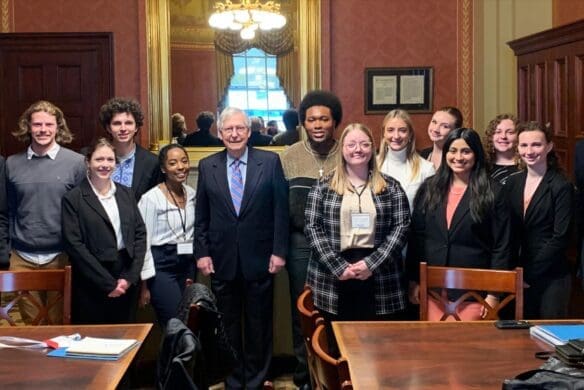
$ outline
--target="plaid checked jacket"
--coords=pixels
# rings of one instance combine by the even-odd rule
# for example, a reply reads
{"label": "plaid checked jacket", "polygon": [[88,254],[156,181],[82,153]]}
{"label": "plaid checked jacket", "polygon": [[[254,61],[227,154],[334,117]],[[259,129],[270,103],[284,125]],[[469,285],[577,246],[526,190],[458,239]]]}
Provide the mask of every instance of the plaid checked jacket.
{"label": "plaid checked jacket", "polygon": [[[390,314],[404,309],[406,305],[407,293],[404,276],[404,268],[401,253],[406,243],[410,221],[409,207],[406,195],[398,181],[383,174],[388,186],[379,194],[372,194],[377,214],[375,230],[375,251],[364,259],[371,272],[375,282],[376,315]],[[315,306],[329,313],[337,314],[338,300],[339,278],[349,263],[340,256],[340,213],[342,197],[328,186],[330,176],[313,186],[308,196],[305,212],[305,233],[311,248],[307,274],[307,282],[313,292]]]}

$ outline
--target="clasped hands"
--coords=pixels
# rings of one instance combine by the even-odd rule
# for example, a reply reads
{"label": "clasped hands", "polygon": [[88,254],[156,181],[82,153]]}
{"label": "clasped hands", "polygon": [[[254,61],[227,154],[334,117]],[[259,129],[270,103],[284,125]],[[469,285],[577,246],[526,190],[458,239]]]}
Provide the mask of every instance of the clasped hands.
{"label": "clasped hands", "polygon": [[353,279],[362,280],[366,280],[373,275],[372,274],[364,260],[357,261],[359,262],[351,264],[345,269],[343,273],[339,278],[341,281]]}

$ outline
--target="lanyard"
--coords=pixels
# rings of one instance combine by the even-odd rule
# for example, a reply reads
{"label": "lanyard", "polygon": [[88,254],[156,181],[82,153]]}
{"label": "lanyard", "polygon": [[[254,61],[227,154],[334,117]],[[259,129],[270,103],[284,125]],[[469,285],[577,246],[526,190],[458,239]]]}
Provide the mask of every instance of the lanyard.
{"label": "lanyard", "polygon": [[[168,186],[166,186],[167,190],[171,197],[178,210],[179,216],[183,230],[183,239],[186,239],[186,216],[187,210],[186,212],[187,200],[187,194],[183,187],[183,191],[185,196],[185,205],[184,220],[181,211],[181,209],[172,192],[168,188]],[[168,202],[167,204],[167,220],[168,218]]]}
{"label": "lanyard", "polygon": [[352,188],[354,193],[357,194],[358,197],[359,213],[362,213],[361,200],[361,196],[364,192],[367,187],[368,182],[367,182],[360,186],[358,186],[361,188],[361,192],[357,191],[357,189],[358,187],[356,187],[351,183]]}

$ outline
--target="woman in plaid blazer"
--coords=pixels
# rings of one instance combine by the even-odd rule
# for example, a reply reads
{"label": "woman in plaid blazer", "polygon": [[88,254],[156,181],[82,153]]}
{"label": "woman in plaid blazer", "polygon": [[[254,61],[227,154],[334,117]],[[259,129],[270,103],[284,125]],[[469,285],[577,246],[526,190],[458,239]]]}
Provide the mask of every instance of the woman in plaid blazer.
{"label": "woman in plaid blazer", "polygon": [[406,291],[404,283],[404,271],[401,253],[406,241],[410,220],[408,202],[405,193],[397,181],[379,172],[374,157],[375,148],[371,131],[363,124],[350,124],[341,134],[342,153],[338,154],[336,169],[327,177],[317,183],[309,192],[305,213],[305,232],[312,251],[308,266],[307,283],[312,288],[315,305],[328,322],[335,320],[368,320],[397,318],[406,306]]}

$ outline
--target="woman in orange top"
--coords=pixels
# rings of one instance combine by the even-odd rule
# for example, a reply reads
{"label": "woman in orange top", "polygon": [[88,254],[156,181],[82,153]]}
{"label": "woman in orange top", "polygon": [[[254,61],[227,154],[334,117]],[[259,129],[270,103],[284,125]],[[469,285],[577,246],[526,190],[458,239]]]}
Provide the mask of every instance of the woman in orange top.
{"label": "woman in orange top", "polygon": [[[486,170],[484,153],[479,135],[472,129],[460,128],[452,131],[445,140],[441,164],[436,174],[425,181],[418,192],[414,203],[407,263],[410,286],[410,301],[415,304],[419,303],[419,263],[423,261],[430,265],[490,269],[507,269],[510,252],[510,228],[508,206],[499,184],[489,178]],[[467,302],[460,306],[458,315],[464,320],[475,320],[488,315],[478,302]],[[430,299],[429,306],[429,320],[438,320],[444,314],[435,302]],[[497,303],[497,296],[488,294],[486,301],[492,306]],[[452,301],[459,297],[461,293],[449,292],[447,297]]]}

